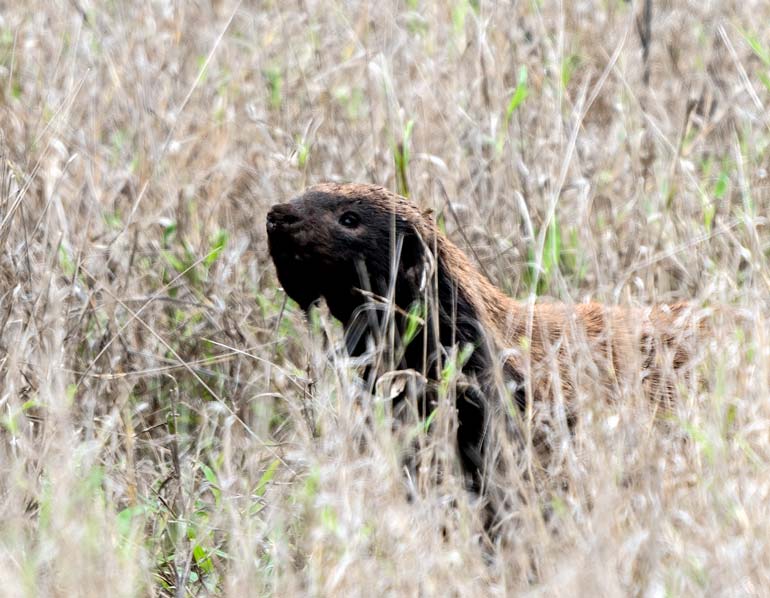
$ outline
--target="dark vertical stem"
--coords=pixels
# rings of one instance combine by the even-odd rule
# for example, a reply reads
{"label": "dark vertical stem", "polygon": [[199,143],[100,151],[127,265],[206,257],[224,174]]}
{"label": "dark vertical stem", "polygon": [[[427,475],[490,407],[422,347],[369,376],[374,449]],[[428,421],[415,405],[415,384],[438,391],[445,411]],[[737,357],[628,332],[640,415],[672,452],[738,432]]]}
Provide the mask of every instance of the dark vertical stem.
{"label": "dark vertical stem", "polygon": [[652,14],[652,0],[644,0],[643,10],[641,16],[638,16],[636,21],[638,33],[642,47],[642,56],[644,69],[643,74],[643,81],[645,86],[649,85],[650,74],[649,57],[649,52],[651,44],[652,28],[651,30]]}

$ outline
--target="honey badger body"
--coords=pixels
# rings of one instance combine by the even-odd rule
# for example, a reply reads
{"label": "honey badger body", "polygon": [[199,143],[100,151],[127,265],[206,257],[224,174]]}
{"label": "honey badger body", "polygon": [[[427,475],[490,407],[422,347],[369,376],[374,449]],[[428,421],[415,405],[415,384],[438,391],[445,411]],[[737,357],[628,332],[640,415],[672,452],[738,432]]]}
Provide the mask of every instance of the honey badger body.
{"label": "honey badger body", "polygon": [[[523,306],[505,295],[471,265],[465,255],[437,229],[434,223],[410,202],[380,187],[356,184],[323,184],[312,187],[292,202],[274,206],[267,217],[268,242],[279,280],[288,294],[305,310],[323,296],[333,316],[345,325],[349,351],[355,355],[365,348],[367,338],[381,331],[383,310],[372,319],[371,296],[387,297],[393,291],[396,329],[403,331],[406,325],[405,313],[418,301],[424,301],[428,316],[416,339],[393,350],[400,358],[397,367],[414,369],[438,380],[441,354],[453,346],[473,347],[462,371],[474,382],[457,390],[458,447],[462,462],[475,488],[480,486],[485,429],[492,411],[501,405],[500,384],[495,384],[494,373],[502,371],[520,408],[525,406],[524,379],[534,401],[540,402],[560,394],[569,401],[574,396],[574,346],[587,345],[593,359],[588,372],[598,392],[607,394],[633,371],[648,370],[645,384],[650,395],[666,395],[668,391],[663,374],[665,367],[681,368],[688,354],[680,346],[681,337],[668,331],[677,321],[687,317],[685,304],[634,312],[595,304]],[[660,352],[660,328],[665,330],[663,343],[674,350],[669,353]]]}

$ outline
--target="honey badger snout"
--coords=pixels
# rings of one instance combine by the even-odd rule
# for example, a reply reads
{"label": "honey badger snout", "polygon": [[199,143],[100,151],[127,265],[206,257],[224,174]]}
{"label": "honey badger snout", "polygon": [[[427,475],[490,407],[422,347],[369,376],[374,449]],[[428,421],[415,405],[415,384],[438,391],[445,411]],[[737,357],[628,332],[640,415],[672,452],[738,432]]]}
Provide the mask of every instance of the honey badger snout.
{"label": "honey badger snout", "polygon": [[298,211],[295,207],[288,203],[274,205],[268,213],[266,220],[266,226],[268,234],[283,232],[289,232],[302,226],[303,220]]}

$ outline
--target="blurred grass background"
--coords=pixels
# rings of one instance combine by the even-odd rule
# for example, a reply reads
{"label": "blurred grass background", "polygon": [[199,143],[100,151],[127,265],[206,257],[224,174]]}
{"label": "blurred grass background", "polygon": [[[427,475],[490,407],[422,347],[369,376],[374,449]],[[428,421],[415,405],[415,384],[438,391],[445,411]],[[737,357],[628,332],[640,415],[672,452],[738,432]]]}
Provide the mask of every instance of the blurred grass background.
{"label": "blurred grass background", "polygon": [[[0,3],[0,584],[5,596],[480,595],[763,595],[770,586],[770,462],[767,307],[769,302],[770,4],[758,1],[546,2],[422,1],[324,2],[30,0]],[[723,326],[704,342],[702,368],[681,390],[675,414],[661,427],[641,404],[596,405],[585,395],[586,417],[554,461],[552,487],[532,489],[523,478],[510,481],[523,497],[511,514],[512,539],[488,553],[479,549],[477,512],[456,479],[422,486],[409,503],[398,456],[403,448],[375,401],[362,401],[346,365],[329,347],[340,331],[322,310],[309,324],[279,290],[266,249],[263,218],[268,207],[323,179],[387,185],[433,211],[440,224],[510,295],[579,302],[589,298],[630,306],[692,298],[697,306],[730,305],[749,316],[751,327]]]}

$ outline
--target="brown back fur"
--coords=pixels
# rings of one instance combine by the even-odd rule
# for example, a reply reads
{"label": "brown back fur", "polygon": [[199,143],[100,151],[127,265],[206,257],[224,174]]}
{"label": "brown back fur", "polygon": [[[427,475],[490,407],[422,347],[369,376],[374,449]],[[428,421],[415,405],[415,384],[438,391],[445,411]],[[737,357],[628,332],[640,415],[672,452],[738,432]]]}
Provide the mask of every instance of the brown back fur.
{"label": "brown back fur", "polygon": [[[378,221],[403,220],[409,223],[445,270],[448,276],[467,297],[475,313],[459,315],[477,319],[496,352],[505,354],[504,360],[525,379],[529,380],[532,396],[536,401],[551,398],[559,391],[567,402],[573,398],[575,389],[573,357],[578,349],[588,347],[593,363],[587,365],[598,392],[606,396],[639,373],[645,378],[645,387],[650,397],[668,399],[671,392],[668,373],[686,365],[692,346],[694,321],[689,306],[685,303],[641,309],[627,309],[594,303],[571,305],[550,303],[530,304],[517,302],[504,294],[473,266],[463,252],[437,228],[430,215],[422,212],[411,202],[376,185],[324,183],[309,188],[299,199],[299,203],[320,195],[356,200],[371,213],[380,212],[389,217]],[[311,250],[321,253],[332,248],[325,237],[332,234],[328,226],[315,222],[317,237]],[[391,230],[374,230],[379,239],[378,245],[384,253],[392,244]],[[554,384],[554,374],[558,375],[558,384]],[[335,273],[331,271],[325,274],[333,277]]]}

